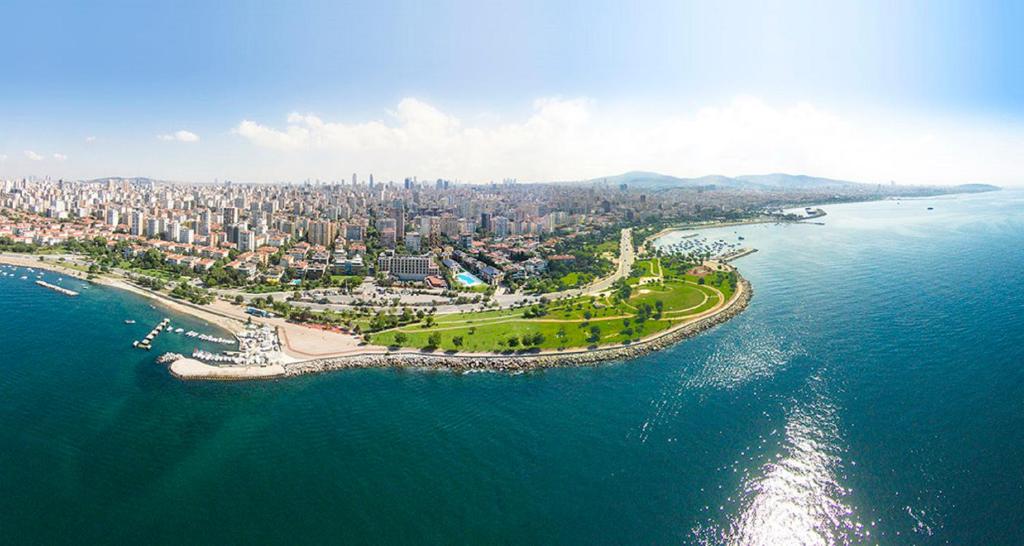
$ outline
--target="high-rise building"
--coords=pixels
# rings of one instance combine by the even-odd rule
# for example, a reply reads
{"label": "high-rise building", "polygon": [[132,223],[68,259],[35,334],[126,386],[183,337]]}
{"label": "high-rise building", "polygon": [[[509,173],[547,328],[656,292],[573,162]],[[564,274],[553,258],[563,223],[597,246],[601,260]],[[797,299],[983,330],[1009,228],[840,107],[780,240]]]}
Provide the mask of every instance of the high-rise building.
{"label": "high-rise building", "polygon": [[246,229],[241,229],[238,234],[238,249],[243,252],[250,252],[255,250],[256,246],[256,235],[252,230]]}
{"label": "high-rise building", "polygon": [[200,214],[198,229],[199,234],[202,236],[209,236],[211,229],[211,214],[209,210],[203,210]]}
{"label": "high-rise building", "polygon": [[145,223],[145,218],[143,213],[139,211],[133,211],[130,216],[130,222],[129,226],[131,235],[140,237],[144,235],[146,226]]}
{"label": "high-rise building", "polygon": [[381,246],[388,248],[394,248],[396,244],[396,231],[391,228],[385,228],[379,232],[379,237]]}
{"label": "high-rise building", "polygon": [[150,238],[155,238],[160,236],[160,223],[158,218],[151,218],[147,220],[146,227],[146,236]]}
{"label": "high-rise building", "polygon": [[309,226],[309,241],[313,244],[328,246],[335,240],[335,226],[333,222],[325,220],[317,221],[311,222]]}
{"label": "high-rise building", "polygon": [[492,219],[493,228],[492,230],[495,236],[500,238],[508,236],[510,232],[509,219],[503,216],[497,216]]}
{"label": "high-rise building", "polygon": [[108,225],[116,227],[119,223],[120,216],[118,210],[110,208],[106,210],[106,216],[105,220]]}
{"label": "high-rise building", "polygon": [[406,230],[405,223],[405,208],[403,200],[395,200],[392,205],[391,212],[391,217],[396,221],[395,229],[396,233],[399,237],[403,236]]}
{"label": "high-rise building", "polygon": [[364,226],[357,224],[346,224],[345,229],[345,239],[348,241],[357,241],[361,242],[365,239],[366,229]]}
{"label": "high-rise building", "polygon": [[404,241],[404,245],[407,251],[411,252],[416,253],[420,252],[421,246],[421,238],[420,233],[413,231],[405,234]]}

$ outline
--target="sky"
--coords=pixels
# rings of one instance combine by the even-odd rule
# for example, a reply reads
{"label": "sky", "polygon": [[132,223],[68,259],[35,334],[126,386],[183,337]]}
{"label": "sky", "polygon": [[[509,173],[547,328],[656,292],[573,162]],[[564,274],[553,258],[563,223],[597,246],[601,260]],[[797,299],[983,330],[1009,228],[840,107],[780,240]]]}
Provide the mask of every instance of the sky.
{"label": "sky", "polygon": [[140,176],[201,183],[227,179],[244,182],[365,179],[400,180],[407,176],[478,182],[515,178],[521,181],[578,180],[642,169],[680,176],[789,172],[860,181],[917,184],[993,183],[1006,186],[1024,185],[1024,54],[1024,2],[771,2],[438,1],[434,2],[45,1],[6,0],[0,8],[0,178],[39,176],[74,179],[113,176]]}

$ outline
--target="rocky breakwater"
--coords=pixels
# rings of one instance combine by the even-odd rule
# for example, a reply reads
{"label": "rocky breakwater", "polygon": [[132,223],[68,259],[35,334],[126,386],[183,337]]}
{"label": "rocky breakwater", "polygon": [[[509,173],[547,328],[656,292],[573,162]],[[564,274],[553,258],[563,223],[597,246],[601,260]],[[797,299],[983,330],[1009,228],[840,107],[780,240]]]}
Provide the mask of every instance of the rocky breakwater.
{"label": "rocky breakwater", "polygon": [[312,360],[291,363],[284,365],[284,376],[290,376],[344,369],[383,367],[396,367],[447,370],[459,372],[480,371],[517,372],[562,366],[588,366],[603,362],[632,359],[663,349],[727,321],[744,310],[752,297],[752,288],[747,280],[740,278],[741,288],[731,301],[720,311],[707,317],[674,328],[647,339],[627,345],[615,347],[520,354],[480,355],[397,351],[388,353],[365,354]]}

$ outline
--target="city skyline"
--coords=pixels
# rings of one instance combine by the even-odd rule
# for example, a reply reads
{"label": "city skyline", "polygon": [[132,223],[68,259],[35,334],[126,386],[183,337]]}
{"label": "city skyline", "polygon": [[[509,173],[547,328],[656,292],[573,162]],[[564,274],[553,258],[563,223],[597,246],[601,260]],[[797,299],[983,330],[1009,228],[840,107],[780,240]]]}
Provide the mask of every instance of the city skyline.
{"label": "city skyline", "polygon": [[255,182],[346,179],[349,172],[376,172],[383,181],[413,176],[483,182],[512,177],[524,182],[585,179],[640,169],[681,176],[787,172],[871,182],[946,184],[973,182],[1018,186],[1019,167],[1010,159],[1024,153],[1023,100],[1013,92],[1022,78],[1012,25],[1022,9],[1010,3],[905,3],[895,9],[877,2],[822,6],[796,2],[767,7],[738,2],[713,6],[648,3],[641,9],[532,3],[501,7],[452,2],[428,9],[408,3],[341,7],[317,3],[283,6],[176,4],[137,6],[15,3],[4,8],[8,20],[21,22],[9,31],[5,78],[16,83],[0,91],[0,177],[50,176],[57,178],[140,176],[197,183],[221,179]]}

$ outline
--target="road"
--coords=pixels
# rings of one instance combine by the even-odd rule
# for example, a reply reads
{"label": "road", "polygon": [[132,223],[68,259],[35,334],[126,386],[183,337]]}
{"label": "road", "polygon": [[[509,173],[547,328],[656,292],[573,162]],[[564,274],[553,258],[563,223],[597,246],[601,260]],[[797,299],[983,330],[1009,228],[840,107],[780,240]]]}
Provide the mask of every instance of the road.
{"label": "road", "polygon": [[593,283],[584,289],[583,293],[586,295],[591,295],[606,291],[610,289],[614,283],[620,279],[627,278],[631,272],[633,264],[635,260],[635,250],[632,243],[632,233],[631,228],[625,228],[621,231],[620,248],[620,253],[616,271],[611,275],[598,280]]}
{"label": "road", "polygon": [[[574,297],[595,295],[609,290],[615,282],[630,275],[635,259],[635,250],[632,243],[632,228],[625,228],[621,230],[620,247],[620,252],[615,272],[597,280],[582,289],[572,289],[543,295],[550,301],[564,297]],[[536,299],[541,296],[527,296],[509,294],[503,297],[496,298],[503,308],[526,299]]]}

